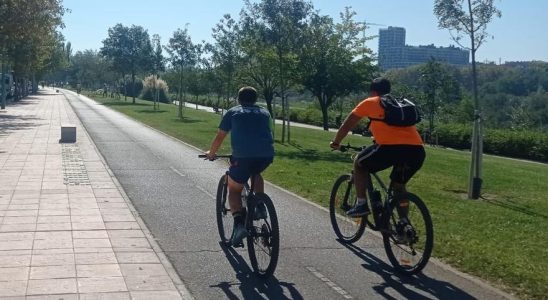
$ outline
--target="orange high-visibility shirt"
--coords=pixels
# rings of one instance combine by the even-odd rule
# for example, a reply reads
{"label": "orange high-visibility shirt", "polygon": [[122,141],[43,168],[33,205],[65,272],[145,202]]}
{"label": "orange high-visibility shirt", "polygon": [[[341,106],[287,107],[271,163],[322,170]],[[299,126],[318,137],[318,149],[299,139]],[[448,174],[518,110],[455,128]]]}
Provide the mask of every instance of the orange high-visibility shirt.
{"label": "orange high-visibility shirt", "polygon": [[[393,126],[389,125],[384,122],[376,120],[372,120],[369,128],[377,144],[382,145],[422,145],[423,142],[415,126]],[[362,101],[353,109],[352,113],[360,118],[367,117],[378,119],[384,119],[384,109],[381,105],[379,96],[375,96],[366,99]]]}

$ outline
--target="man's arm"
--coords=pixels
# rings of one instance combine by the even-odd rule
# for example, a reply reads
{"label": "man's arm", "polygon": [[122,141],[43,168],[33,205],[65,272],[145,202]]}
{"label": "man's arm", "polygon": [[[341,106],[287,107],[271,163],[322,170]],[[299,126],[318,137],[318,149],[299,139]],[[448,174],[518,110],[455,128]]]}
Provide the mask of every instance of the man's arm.
{"label": "man's arm", "polygon": [[214,159],[218,150],[219,149],[227,134],[227,132],[220,129],[219,129],[216,136],[215,137],[211,144],[210,149],[210,150],[206,152],[208,159]]}
{"label": "man's arm", "polygon": [[359,122],[362,118],[352,113],[350,113],[346,118],[341,126],[338,131],[335,137],[331,142],[330,146],[334,149],[338,149],[340,146],[341,141],[345,138],[349,131],[355,127]]}

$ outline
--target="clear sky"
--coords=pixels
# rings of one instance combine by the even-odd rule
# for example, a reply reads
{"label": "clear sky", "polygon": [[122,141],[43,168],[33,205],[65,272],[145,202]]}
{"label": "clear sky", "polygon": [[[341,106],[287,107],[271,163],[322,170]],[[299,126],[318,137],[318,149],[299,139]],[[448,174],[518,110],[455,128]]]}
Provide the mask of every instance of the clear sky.
{"label": "clear sky", "polygon": [[[187,23],[189,32],[194,42],[198,42],[202,40],[211,41],[211,30],[225,13],[230,13],[236,20],[243,5],[242,0],[157,0],[153,1],[121,0],[64,0],[63,5],[72,11],[63,17],[66,28],[62,30],[66,40],[71,42],[75,51],[87,49],[99,50],[108,33],[108,29],[120,22],[126,26],[139,25],[147,29],[150,35],[159,34],[164,45],[177,28],[184,28]],[[502,11],[502,18],[493,20],[488,26],[488,32],[495,37],[480,47],[477,53],[477,61],[489,60],[497,62],[539,60],[548,61],[548,0],[495,0],[496,5]],[[451,39],[448,30],[437,28],[437,20],[433,13],[433,0],[312,0],[314,7],[322,13],[330,15],[338,21],[340,12],[348,5],[356,11],[358,20],[391,26],[398,26],[406,28],[406,44],[411,45],[422,45],[433,44],[437,46],[447,46],[454,43]],[[372,26],[367,30],[366,35],[377,35],[379,26]],[[378,39],[368,42],[368,46],[376,52]]]}

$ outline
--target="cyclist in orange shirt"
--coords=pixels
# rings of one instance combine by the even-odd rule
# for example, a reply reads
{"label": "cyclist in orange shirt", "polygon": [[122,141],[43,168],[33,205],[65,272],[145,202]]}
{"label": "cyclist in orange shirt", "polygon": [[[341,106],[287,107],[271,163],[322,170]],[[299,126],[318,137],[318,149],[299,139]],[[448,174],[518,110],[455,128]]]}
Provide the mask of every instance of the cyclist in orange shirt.
{"label": "cyclist in orange shirt", "polygon": [[360,102],[346,118],[329,146],[333,149],[339,149],[342,141],[349,131],[355,127],[363,117],[369,117],[371,121],[369,128],[376,142],[359,153],[354,160],[354,182],[356,190],[357,200],[357,205],[346,212],[349,217],[359,217],[369,214],[370,210],[367,203],[367,180],[369,172],[377,172],[393,166],[390,176],[391,181],[390,185],[395,194],[406,193],[405,185],[417,171],[421,168],[425,158],[425,153],[422,140],[415,126],[391,126],[382,121],[384,117],[384,110],[380,102],[382,96],[390,93],[391,87],[389,80],[382,78],[375,78],[370,85],[370,97]]}

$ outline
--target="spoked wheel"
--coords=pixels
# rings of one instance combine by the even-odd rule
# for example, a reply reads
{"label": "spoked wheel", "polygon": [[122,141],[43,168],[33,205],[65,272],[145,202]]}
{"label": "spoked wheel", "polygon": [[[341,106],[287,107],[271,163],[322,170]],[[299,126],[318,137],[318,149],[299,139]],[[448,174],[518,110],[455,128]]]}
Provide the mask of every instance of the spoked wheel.
{"label": "spoked wheel", "polygon": [[409,275],[418,274],[426,265],[432,252],[433,246],[433,226],[430,214],[425,204],[420,198],[413,194],[408,193],[404,195],[399,196],[390,203],[390,217],[384,221],[388,222],[387,226],[387,230],[383,232],[383,239],[385,250],[390,261],[398,272]]}
{"label": "spoked wheel", "polygon": [[252,228],[247,239],[247,243],[250,260],[253,269],[258,276],[262,278],[269,278],[274,272],[277,264],[279,253],[279,230],[278,221],[275,209],[271,199],[265,193],[258,193],[253,196],[256,204],[255,208],[249,207],[248,215],[250,214],[249,222],[252,222]]}
{"label": "spoked wheel", "polygon": [[366,221],[365,217],[352,218],[346,215],[346,211],[353,207],[355,205],[356,199],[355,189],[352,180],[351,175],[346,174],[339,177],[335,183],[332,190],[330,200],[330,219],[335,233],[340,240],[345,243],[352,243],[360,239],[364,232],[366,225]]}
{"label": "spoked wheel", "polygon": [[217,223],[219,234],[221,241],[224,245],[230,245],[230,239],[232,234],[233,224],[233,220],[228,201],[227,200],[228,191],[227,186],[227,178],[225,173],[220,179],[218,185],[216,200],[216,209]]}

